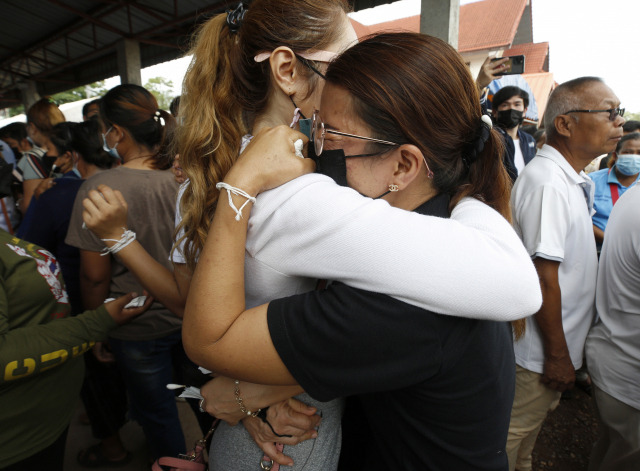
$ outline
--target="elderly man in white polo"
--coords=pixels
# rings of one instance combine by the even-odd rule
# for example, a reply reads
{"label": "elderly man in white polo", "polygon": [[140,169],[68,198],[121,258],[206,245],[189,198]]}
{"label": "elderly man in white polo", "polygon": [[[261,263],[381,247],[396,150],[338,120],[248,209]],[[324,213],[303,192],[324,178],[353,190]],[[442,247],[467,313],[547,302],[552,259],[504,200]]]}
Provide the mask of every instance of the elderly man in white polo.
{"label": "elderly man in white polo", "polygon": [[591,219],[593,208],[593,183],[582,171],[596,156],[613,151],[622,136],[623,111],[615,94],[600,78],[584,77],[564,83],[556,88],[550,97],[545,114],[546,143],[518,176],[511,197],[514,225],[537,269],[543,294],[543,304],[539,312],[527,319],[525,336],[514,344],[517,366],[515,395],[507,443],[510,470],[531,471],[531,454],[539,431],[548,411],[557,407],[562,391],[572,388],[575,381],[575,370],[582,366],[584,343],[594,316],[594,299],[598,263]]}

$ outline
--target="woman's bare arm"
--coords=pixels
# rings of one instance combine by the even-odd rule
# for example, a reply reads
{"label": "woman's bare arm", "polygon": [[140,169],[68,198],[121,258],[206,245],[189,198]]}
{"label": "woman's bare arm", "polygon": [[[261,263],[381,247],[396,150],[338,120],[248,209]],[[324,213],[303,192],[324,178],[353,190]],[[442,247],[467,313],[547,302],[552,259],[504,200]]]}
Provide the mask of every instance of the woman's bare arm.
{"label": "woman's bare arm", "polygon": [[[179,317],[183,316],[185,302],[190,283],[191,275],[185,264],[175,264],[173,273],[153,258],[138,241],[134,241],[120,250],[116,255],[121,261],[136,277],[144,288],[157,300]],[[101,185],[95,190],[90,191],[83,203],[84,208],[83,219],[89,229],[102,239],[119,240],[127,223],[127,204],[120,192],[105,185]],[[116,243],[108,240],[104,243],[109,247]]]}
{"label": "woman's bare arm", "polygon": [[111,278],[111,262],[109,257],[101,257],[99,252],[95,252],[84,250],[80,250],[81,261],[80,272],[80,284],[83,304],[86,309],[95,309],[104,303],[105,299],[108,298]]}
{"label": "woman's bare arm", "polygon": [[[200,388],[201,393],[205,400],[203,406],[209,414],[233,424],[245,418],[246,414],[242,413],[235,397],[235,380],[220,376],[210,381]],[[290,386],[268,386],[242,381],[239,385],[240,393],[246,408],[251,411],[256,411],[277,404],[303,392],[302,388],[298,385]],[[306,406],[309,410],[309,414],[313,414],[317,411],[314,407]],[[311,428],[309,424],[305,424],[306,428]]]}
{"label": "woman's bare arm", "polygon": [[[183,326],[183,342],[187,353],[194,362],[226,376],[261,384],[292,385],[297,384],[281,360],[270,338],[266,320],[267,304],[245,311],[244,260],[247,225],[251,203],[245,207],[243,216],[236,221],[236,212],[230,207],[227,190],[222,190],[208,236],[193,277],[185,311]],[[267,159],[271,174],[266,173],[250,181],[243,179],[243,161],[242,155],[225,179],[226,184],[240,188],[252,195],[269,188],[273,181],[281,182],[283,174],[299,175],[313,171],[313,161],[295,157],[293,143],[301,134],[287,128],[279,127],[259,133],[274,144],[267,152],[257,147],[258,135],[243,154],[253,151],[261,152],[263,159]],[[233,204],[239,208],[247,201],[244,197],[231,195]]]}

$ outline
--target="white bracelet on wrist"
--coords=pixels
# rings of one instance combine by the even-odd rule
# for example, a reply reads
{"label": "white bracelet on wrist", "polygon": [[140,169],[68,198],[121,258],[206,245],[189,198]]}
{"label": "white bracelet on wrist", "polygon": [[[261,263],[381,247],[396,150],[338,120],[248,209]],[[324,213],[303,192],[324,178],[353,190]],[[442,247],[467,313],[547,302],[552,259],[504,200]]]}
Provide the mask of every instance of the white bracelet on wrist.
{"label": "white bracelet on wrist", "polygon": [[113,246],[109,247],[105,247],[101,252],[100,256],[104,256],[108,254],[114,254],[118,252],[135,240],[136,240],[136,233],[128,229],[122,228],[124,232],[119,240],[111,239],[100,239],[104,242],[116,242]]}
{"label": "white bracelet on wrist", "polygon": [[[250,202],[255,204],[256,199],[243,190],[240,189],[223,182],[216,183],[216,189],[220,190],[223,189],[227,190],[229,206],[236,212],[235,220],[238,221],[242,218],[242,211],[246,205]],[[234,204],[232,200],[232,194],[246,198],[248,200],[238,209]]]}

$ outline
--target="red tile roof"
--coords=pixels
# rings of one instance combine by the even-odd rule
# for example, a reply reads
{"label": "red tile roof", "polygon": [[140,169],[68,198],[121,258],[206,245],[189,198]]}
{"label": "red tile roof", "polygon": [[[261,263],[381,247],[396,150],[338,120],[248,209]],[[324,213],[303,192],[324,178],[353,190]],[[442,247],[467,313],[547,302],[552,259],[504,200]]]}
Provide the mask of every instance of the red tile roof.
{"label": "red tile roof", "polygon": [[553,73],[545,72],[543,73],[523,74],[523,78],[527,81],[530,86],[536,101],[538,112],[539,122],[541,122],[548,100],[550,94],[557,85],[553,77]]}
{"label": "red tile roof", "polygon": [[350,18],[350,20],[359,39],[368,35],[391,31],[396,32],[413,32],[420,33],[420,15],[415,15],[417,16],[408,17],[366,26]]}
{"label": "red tile roof", "polygon": [[525,74],[533,74],[537,73],[548,72],[549,43],[547,42],[540,43],[531,43],[516,45],[502,52],[502,56],[525,55]]}
{"label": "red tile roof", "polygon": [[356,34],[359,39],[364,37],[368,35],[369,33],[369,27],[362,24],[352,18],[349,18],[350,21],[354,29]]}
{"label": "red tile roof", "polygon": [[[460,6],[458,49],[460,53],[492,49],[507,48],[511,46],[526,7],[529,0],[485,0]],[[359,38],[384,31],[403,31],[420,32],[420,14],[415,16],[403,18],[371,25],[364,25],[351,18],[349,18]],[[532,62],[532,73],[543,72],[544,58],[540,60],[536,58],[538,54],[543,54],[541,47],[525,53],[527,57],[526,66],[529,72],[529,62]],[[546,44],[546,52],[548,55],[548,43],[540,43],[535,46]],[[531,60],[528,55],[532,55]]]}
{"label": "red tile roof", "polygon": [[420,33],[420,15],[404,18],[391,21],[379,23],[375,25],[368,26],[370,34],[373,33],[379,33],[383,31],[392,31],[396,32],[400,31],[407,32],[413,32]]}
{"label": "red tile roof", "polygon": [[506,48],[511,46],[528,0],[486,0],[460,6],[458,52],[468,52],[489,49]]}

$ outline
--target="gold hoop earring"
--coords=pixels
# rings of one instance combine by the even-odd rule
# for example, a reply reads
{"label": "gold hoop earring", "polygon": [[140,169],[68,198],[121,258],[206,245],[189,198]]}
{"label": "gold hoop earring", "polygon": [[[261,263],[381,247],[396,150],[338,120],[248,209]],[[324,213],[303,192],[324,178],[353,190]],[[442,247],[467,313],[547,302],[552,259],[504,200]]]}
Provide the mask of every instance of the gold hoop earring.
{"label": "gold hoop earring", "polygon": [[392,184],[391,183],[388,187],[390,192],[395,192],[399,191],[399,189],[398,185]]}

